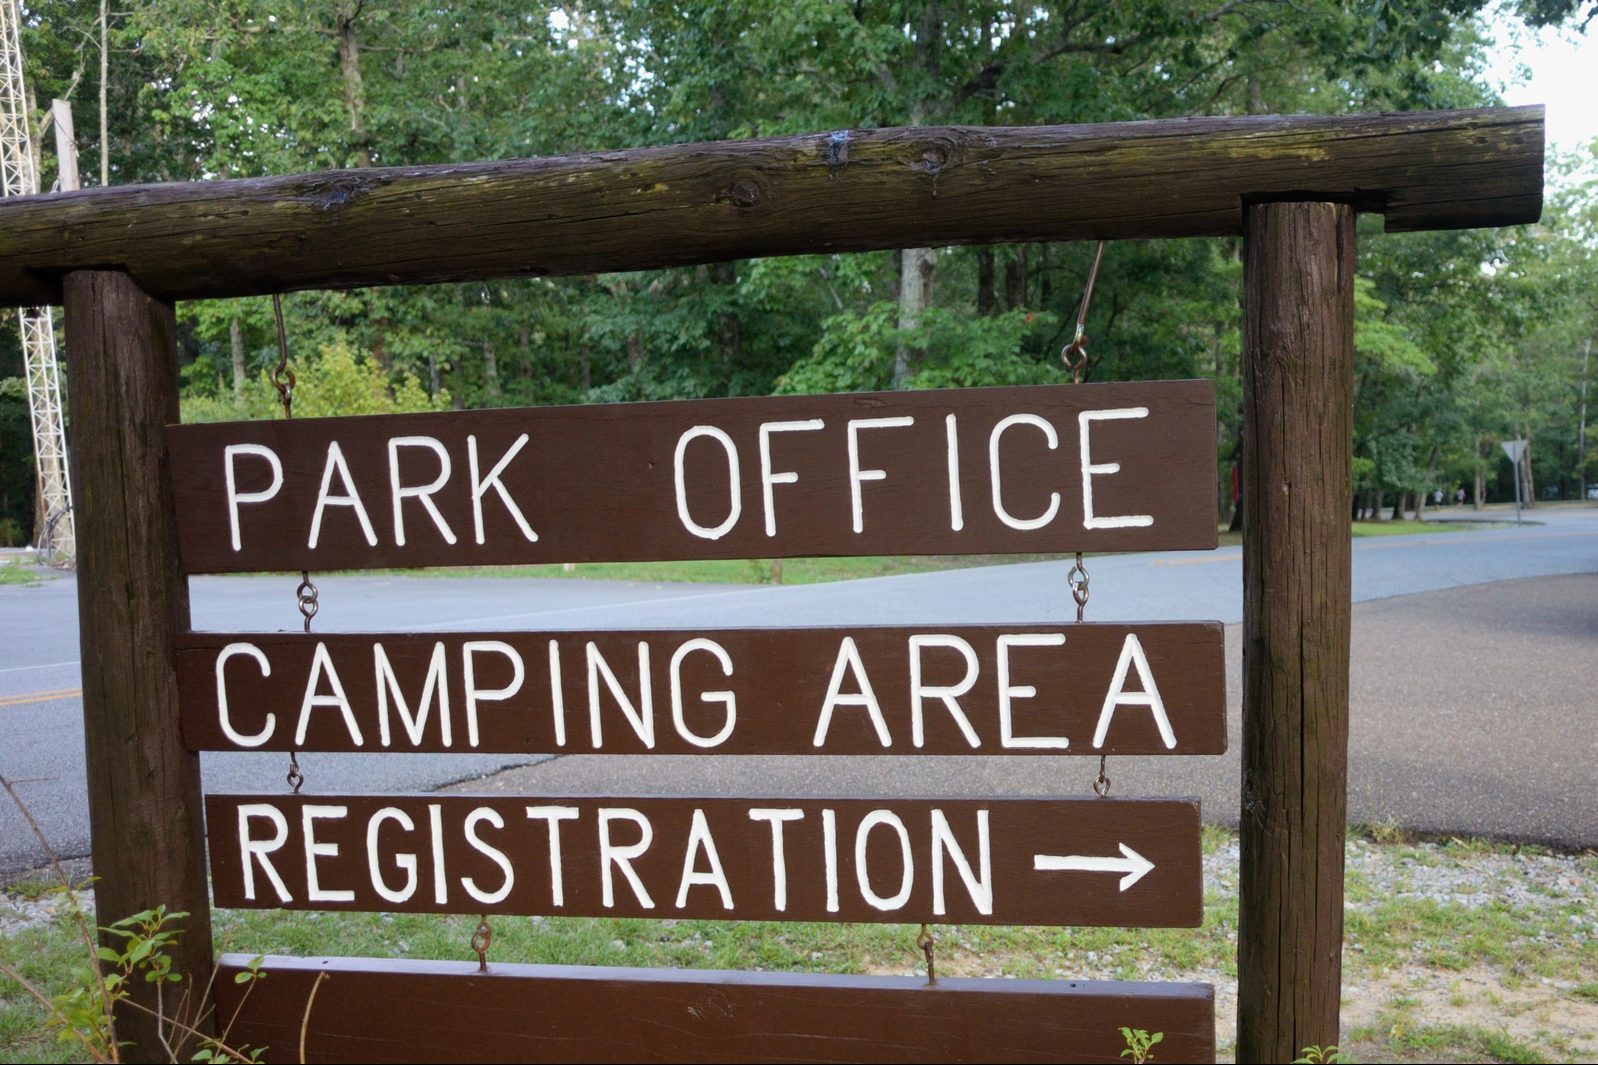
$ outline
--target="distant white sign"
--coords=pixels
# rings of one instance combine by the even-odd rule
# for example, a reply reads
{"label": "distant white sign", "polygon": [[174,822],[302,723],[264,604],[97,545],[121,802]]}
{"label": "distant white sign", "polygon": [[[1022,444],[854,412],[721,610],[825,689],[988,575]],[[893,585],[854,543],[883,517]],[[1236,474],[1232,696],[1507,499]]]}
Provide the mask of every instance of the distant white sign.
{"label": "distant white sign", "polygon": [[1517,467],[1527,447],[1527,441],[1523,439],[1516,439],[1501,442],[1501,448]]}

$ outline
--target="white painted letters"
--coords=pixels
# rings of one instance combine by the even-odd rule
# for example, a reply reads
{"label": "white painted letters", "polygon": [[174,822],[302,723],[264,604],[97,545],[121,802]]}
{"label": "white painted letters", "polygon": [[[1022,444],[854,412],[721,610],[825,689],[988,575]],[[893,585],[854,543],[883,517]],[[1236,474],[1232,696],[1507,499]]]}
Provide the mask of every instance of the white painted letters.
{"label": "white painted letters", "polygon": [[[432,498],[449,480],[452,467],[448,451],[438,439],[425,436],[393,437],[387,442],[395,542],[399,547],[407,544],[402,505],[405,498],[415,498],[420,502],[446,542],[453,546],[458,540]],[[424,485],[406,486],[401,485],[399,451],[401,447],[433,450],[440,464],[440,471],[434,480]],[[481,503],[474,496],[474,502]]]}
{"label": "white painted letters", "polygon": [[723,727],[710,737],[700,736],[691,730],[686,721],[682,685],[682,663],[688,654],[697,650],[711,654],[720,664],[723,675],[730,678],[734,672],[730,656],[721,645],[707,638],[696,638],[683,643],[672,655],[669,668],[671,701],[674,725],[679,735],[694,746],[707,749],[717,747],[731,735],[736,723],[736,697],[731,690],[706,691],[700,694],[701,701],[708,703],[721,703],[726,710]]}
{"label": "white painted letters", "polygon": [[[524,663],[519,653],[506,642],[494,640],[467,641],[462,648],[462,665],[469,746],[479,747],[478,701],[502,701],[510,699],[520,690],[525,678]],[[497,653],[508,659],[512,665],[513,677],[509,685],[496,689],[485,689],[477,687],[475,655],[479,653]]]}
{"label": "white painted letters", "polygon": [[[645,909],[653,909],[655,905],[631,863],[647,851],[653,839],[653,826],[646,816],[634,808],[602,808],[598,811],[599,825],[599,858],[602,881],[602,903],[607,908],[615,907],[615,891],[613,869],[619,870],[629,883],[640,906]],[[638,828],[641,836],[637,842],[629,845],[618,845],[612,841],[612,823],[619,820],[632,821]]]}
{"label": "white painted letters", "polygon": [[[323,515],[326,507],[332,505],[351,507],[355,512],[369,546],[376,547],[378,540],[369,516],[356,488],[348,466],[338,442],[334,440],[329,445],[323,473],[312,518],[307,544],[308,548],[315,549],[319,543]],[[335,472],[340,478],[345,492],[337,495],[329,494]]]}
{"label": "white painted letters", "polygon": [[[224,466],[227,502],[230,522],[232,551],[242,551],[242,544],[238,509],[240,504],[264,502],[274,497],[283,486],[283,470],[281,462],[276,453],[263,445],[246,443],[227,445],[224,450]],[[266,459],[272,474],[272,480],[268,487],[259,491],[243,493],[237,492],[235,458],[239,455],[251,455]]]}
{"label": "white painted letters", "polygon": [[[725,432],[715,427],[701,425],[684,432],[679,439],[674,454],[675,497],[678,516],[684,527],[696,537],[713,540],[719,539],[732,529],[741,515],[742,498],[737,447]],[[685,460],[687,445],[699,436],[710,437],[721,445],[725,452],[730,499],[728,514],[720,524],[710,527],[698,524],[688,513]]]}
{"label": "white painted letters", "polygon": [[236,655],[245,655],[254,659],[259,664],[263,678],[271,675],[271,666],[265,654],[255,645],[245,642],[235,642],[227,645],[219,653],[214,667],[219,724],[225,736],[240,747],[250,748],[260,746],[269,739],[275,728],[275,714],[271,712],[266,713],[262,730],[254,735],[243,735],[233,728],[230,718],[225,679],[225,665],[228,659]]}
{"label": "white painted letters", "polygon": [[[1122,705],[1137,705],[1148,706],[1153,716],[1162,741],[1167,749],[1175,749],[1176,738],[1144,651],[1135,633],[1129,633],[1125,639],[1112,682],[1103,704],[1093,738],[1093,747],[1103,747],[1115,710]],[[1125,686],[1130,668],[1136,668],[1142,692],[1125,692]]]}
{"label": "white painted letters", "polygon": [[505,470],[529,439],[528,434],[522,433],[485,477],[479,477],[479,455],[476,435],[467,435],[469,468],[472,485],[472,498],[475,538],[476,544],[483,545],[485,541],[482,501],[488,489],[493,488],[528,542],[536,542],[538,537],[500,479]]}
{"label": "white painted letters", "polygon": [[1116,462],[1094,464],[1090,454],[1090,426],[1092,421],[1147,418],[1149,412],[1147,407],[1137,407],[1084,411],[1078,415],[1079,427],[1084,529],[1103,529],[1129,527],[1145,527],[1153,524],[1153,516],[1145,514],[1135,515],[1095,516],[1091,482],[1094,475],[1109,475],[1119,472],[1120,464]]}
{"label": "white painted letters", "polygon": [[1001,420],[992,431],[989,441],[989,459],[992,507],[996,516],[1006,525],[1017,530],[1028,531],[1042,528],[1052,522],[1059,511],[1061,500],[1059,492],[1050,492],[1048,507],[1038,517],[1027,519],[1017,518],[1010,514],[1003,502],[1000,454],[1001,438],[1007,430],[1016,425],[1030,425],[1043,431],[1048,449],[1052,451],[1058,449],[1058,436],[1052,424],[1038,415],[1024,413],[1011,415]]}
{"label": "white painted letters", "polygon": [[799,475],[792,471],[772,472],[771,434],[779,432],[817,431],[825,426],[820,418],[797,421],[767,422],[761,424],[759,430],[759,446],[764,509],[765,532],[768,537],[776,536],[776,525],[773,486],[777,484],[796,483]]}
{"label": "white painted letters", "polygon": [[1037,691],[1033,685],[1012,685],[1010,651],[1012,647],[1044,647],[1063,646],[1067,640],[1064,633],[1003,634],[997,640],[998,706],[1001,748],[1025,748],[1067,749],[1069,739],[1064,736],[1041,736],[1019,737],[1015,735],[1013,719],[1013,700],[1036,697]]}
{"label": "white painted letters", "polygon": [[[864,532],[862,495],[861,488],[862,482],[885,480],[888,474],[883,469],[862,469],[860,465],[858,433],[860,429],[906,427],[914,425],[914,418],[909,416],[890,417],[861,419],[851,419],[847,426],[847,438],[853,529],[856,534]],[[768,527],[768,536],[772,530]]]}

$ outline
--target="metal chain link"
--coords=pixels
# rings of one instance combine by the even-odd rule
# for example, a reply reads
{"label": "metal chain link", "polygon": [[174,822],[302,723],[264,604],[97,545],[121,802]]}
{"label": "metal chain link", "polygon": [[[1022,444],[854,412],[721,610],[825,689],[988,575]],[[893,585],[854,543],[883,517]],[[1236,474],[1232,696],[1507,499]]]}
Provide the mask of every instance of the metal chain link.
{"label": "metal chain link", "polygon": [[928,924],[923,923],[915,939],[915,945],[923,951],[927,966],[928,984],[936,984],[935,961],[935,940]]}
{"label": "metal chain link", "polygon": [[[1100,240],[1097,245],[1076,319],[1073,338],[1061,352],[1062,365],[1071,372],[1073,384],[1081,384],[1088,362],[1085,325],[1106,242]],[[1085,567],[1083,552],[1077,552],[1067,578],[1076,606],[1076,621],[1083,622],[1089,597],[1089,575]],[[1101,754],[1098,773],[1092,784],[1095,794],[1104,798],[1110,791],[1111,781],[1106,772],[1106,756]]]}
{"label": "metal chain link", "polygon": [[279,294],[273,294],[272,299],[279,351],[279,361],[272,375],[273,383],[278,392],[285,414],[285,418],[292,418],[292,408],[293,396],[297,381],[295,374],[288,367],[288,352],[281,300]]}
{"label": "metal chain link", "polygon": [[479,972],[487,972],[486,956],[492,941],[493,934],[485,915],[480,916],[479,922],[471,937],[470,946],[479,958]]}
{"label": "metal chain link", "polygon": [[311,630],[312,620],[318,612],[319,606],[318,600],[319,592],[316,586],[311,581],[307,571],[302,571],[302,579],[296,590],[296,596],[298,607],[303,619],[303,628],[308,634]]}
{"label": "metal chain link", "polygon": [[[296,375],[288,366],[289,355],[280,294],[273,293],[272,300],[279,353],[279,361],[271,377],[283,408],[285,421],[293,418],[293,399],[297,381]],[[311,581],[307,571],[302,571],[302,579],[296,590],[296,599],[303,621],[303,628],[306,633],[311,632],[311,623],[319,608],[317,587]],[[297,751],[290,750],[290,766],[286,778],[294,794],[299,794],[306,777],[297,760]]]}
{"label": "metal chain link", "polygon": [[1093,789],[1098,796],[1103,797],[1107,796],[1111,787],[1111,781],[1106,772],[1107,755],[1101,754],[1098,774],[1093,783]]}
{"label": "metal chain link", "polygon": [[1078,552],[1075,557],[1075,561],[1067,576],[1067,581],[1072,591],[1072,595],[1077,607],[1076,620],[1081,623],[1084,619],[1085,608],[1089,598],[1089,577],[1083,562],[1084,557],[1082,553]]}
{"label": "metal chain link", "polygon": [[1088,361],[1085,333],[1085,323],[1106,242],[1100,240],[1097,245],[1077,317],[1073,338],[1062,351],[1061,358],[1065,368],[1071,372],[1073,383],[1081,383]]}

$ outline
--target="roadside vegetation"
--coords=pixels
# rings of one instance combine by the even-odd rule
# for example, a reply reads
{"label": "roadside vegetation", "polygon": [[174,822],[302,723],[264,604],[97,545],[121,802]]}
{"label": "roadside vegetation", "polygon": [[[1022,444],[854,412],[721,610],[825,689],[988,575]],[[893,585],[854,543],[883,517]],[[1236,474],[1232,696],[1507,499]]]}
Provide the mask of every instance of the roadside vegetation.
{"label": "roadside vegetation", "polygon": [[[1523,26],[1593,27],[1588,0],[1461,0],[1445,6],[1324,1],[1083,5],[730,0],[712,6],[637,0],[534,5],[465,0],[450,5],[129,0],[106,10],[65,0],[28,0],[20,34],[38,129],[54,96],[75,107],[84,185],[122,185],[552,156],[623,148],[898,126],[1023,126],[1186,117],[1427,110],[1499,103],[1485,70]],[[772,258],[628,273],[298,293],[285,299],[296,416],[913,388],[1058,383],[1094,245],[1042,242]],[[1353,460],[1359,508],[1368,515],[1413,509],[1416,495],[1463,490],[1473,502],[1514,499],[1514,478],[1499,441],[1529,440],[1525,498],[1572,497],[1598,478],[1598,451],[1581,452],[1582,382],[1591,386],[1598,311],[1592,283],[1598,210],[1593,154],[1550,154],[1542,222],[1508,229],[1386,234],[1374,216],[1359,231]],[[1221,490],[1241,451],[1240,240],[1114,241],[1106,251],[1086,326],[1089,382],[1203,377],[1216,383]],[[281,417],[269,377],[278,353],[270,301],[260,297],[178,304],[184,420]],[[17,335],[0,314],[0,514],[32,536],[28,419]],[[843,156],[828,180],[866,180]],[[42,187],[56,179],[54,152],[42,152]]]}
{"label": "roadside vegetation", "polygon": [[[1358,1061],[1591,1061],[1598,1045],[1598,854],[1562,855],[1530,847],[1471,840],[1413,841],[1388,825],[1351,832],[1348,844],[1342,1051]],[[495,917],[490,961],[567,964],[897,974],[923,973],[915,926]],[[1235,1022],[1237,842],[1232,831],[1205,829],[1206,913],[1201,929],[1065,929],[934,926],[938,972],[950,976],[1204,981],[1217,986],[1219,1044],[1227,1061]],[[405,958],[470,959],[475,917],[216,910],[216,949],[254,954],[363,955]],[[51,995],[73,988],[84,952],[48,883],[13,884],[0,899],[0,964],[12,966]],[[0,1062],[83,1060],[44,1026],[42,1011],[0,977]]]}
{"label": "roadside vegetation", "polygon": [[[936,572],[986,566],[1071,559],[1068,554],[1026,554],[1018,555],[875,556],[848,558],[795,558],[780,560],[709,560],[664,562],[548,564],[500,567],[440,568],[404,572],[420,577],[520,577],[623,580],[650,583],[687,582],[733,584],[808,584],[915,573]],[[1447,533],[1482,528],[1479,523],[1399,520],[1380,522],[1356,522],[1350,526],[1355,538],[1426,533]],[[1223,530],[1219,534],[1220,547],[1240,546],[1242,534]]]}

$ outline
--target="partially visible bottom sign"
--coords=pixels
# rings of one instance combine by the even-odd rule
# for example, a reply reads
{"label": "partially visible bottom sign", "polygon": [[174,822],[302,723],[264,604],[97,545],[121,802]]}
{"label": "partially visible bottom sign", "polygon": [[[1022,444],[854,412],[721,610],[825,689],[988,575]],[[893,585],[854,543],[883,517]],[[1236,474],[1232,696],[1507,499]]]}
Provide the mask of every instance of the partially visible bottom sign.
{"label": "partially visible bottom sign", "polygon": [[299,1061],[318,1062],[704,1061],[1009,1062],[1123,1062],[1121,1026],[1163,1033],[1157,1054],[1161,1061],[1214,1062],[1214,989],[1207,984],[947,979],[930,986],[920,978],[491,964],[484,974],[474,962],[271,957],[262,964],[263,980],[239,986],[234,977],[247,970],[248,955],[223,955],[215,986],[217,1017],[231,1019],[229,1045],[264,1050],[263,1062]]}

